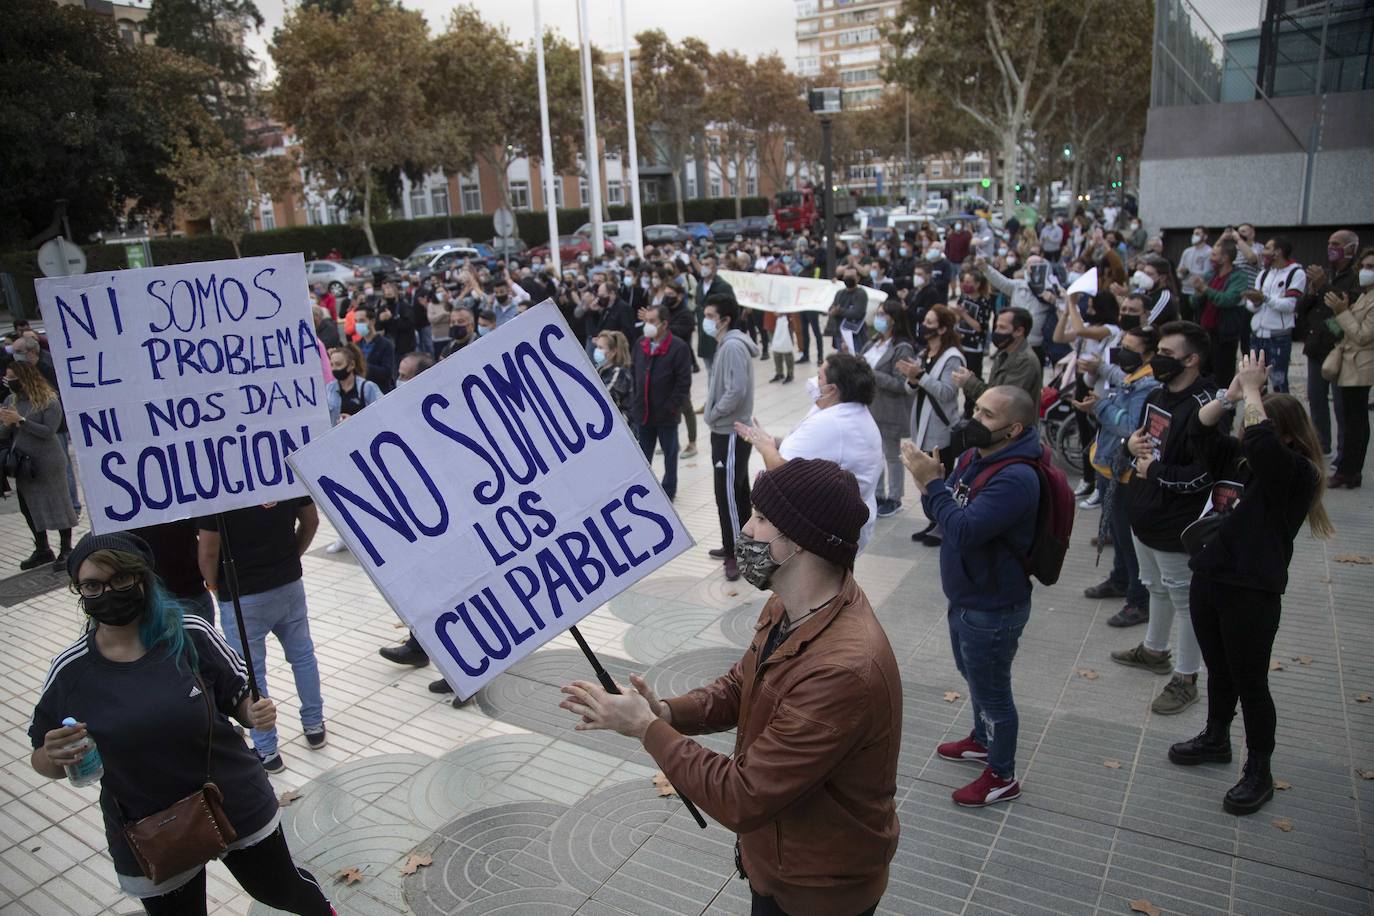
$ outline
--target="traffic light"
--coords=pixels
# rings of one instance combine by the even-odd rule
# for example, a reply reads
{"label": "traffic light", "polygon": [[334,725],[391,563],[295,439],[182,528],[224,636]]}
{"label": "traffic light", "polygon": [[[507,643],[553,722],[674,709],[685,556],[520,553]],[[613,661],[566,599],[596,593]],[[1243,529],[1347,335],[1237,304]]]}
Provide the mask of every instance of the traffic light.
{"label": "traffic light", "polygon": [[1122,154],[1118,154],[1115,157],[1115,161],[1120,164],[1123,160]]}
{"label": "traffic light", "polygon": [[[991,180],[988,178],[983,178],[980,183],[981,187],[985,189],[990,188],[991,184]],[[1017,187],[1019,188],[1019,184]]]}
{"label": "traffic light", "polygon": [[1070,145],[1066,144],[1063,148],[1063,154],[1064,158],[1071,158],[1072,154],[1072,150]]}
{"label": "traffic light", "polygon": [[1015,183],[1014,189],[1017,193],[1021,192],[1022,188],[1022,183]]}

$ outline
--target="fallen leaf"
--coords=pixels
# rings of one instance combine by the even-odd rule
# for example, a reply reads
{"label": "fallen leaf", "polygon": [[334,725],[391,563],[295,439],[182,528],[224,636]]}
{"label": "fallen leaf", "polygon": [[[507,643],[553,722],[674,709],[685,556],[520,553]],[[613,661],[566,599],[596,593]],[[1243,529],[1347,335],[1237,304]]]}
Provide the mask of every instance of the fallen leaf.
{"label": "fallen leaf", "polygon": [[1297,662],[1301,665],[1306,666],[1311,664],[1313,660],[1311,656],[1307,656],[1297,656],[1292,658],[1292,660]]}
{"label": "fallen leaf", "polygon": [[943,698],[945,702],[951,703],[955,702],[961,698],[961,694],[955,691],[944,691]]}
{"label": "fallen leaf", "polygon": [[1293,825],[1290,819],[1286,818],[1282,818],[1272,821],[1272,825],[1286,833],[1293,831]]}
{"label": "fallen leaf", "polygon": [[1120,769],[1122,765],[1119,760],[1111,759],[1103,761],[1103,766],[1110,769]]}
{"label": "fallen leaf", "polygon": [[738,591],[734,589],[730,589],[725,593],[729,596],[738,596]]}
{"label": "fallen leaf", "polygon": [[1358,769],[1354,772],[1363,780],[1374,780],[1374,771],[1368,770]]}
{"label": "fallen leaf", "polygon": [[1370,693],[1360,693],[1355,696],[1356,703],[1370,703],[1373,698]]}
{"label": "fallen leaf", "polygon": [[1099,678],[1099,673],[1092,669],[1081,668],[1076,671],[1076,675],[1088,680],[1095,680]]}
{"label": "fallen leaf", "polygon": [[654,775],[652,781],[657,788],[660,797],[674,797],[678,794],[664,773],[659,772]]}
{"label": "fallen leaf", "polygon": [[334,876],[335,883],[343,883],[350,886],[363,880],[363,875],[357,867],[351,867],[339,870]]}
{"label": "fallen leaf", "polygon": [[1374,565],[1374,556],[1358,555],[1353,555],[1348,554],[1344,555],[1338,555],[1334,558],[1335,562],[1341,563],[1361,565]]}
{"label": "fallen leaf", "polygon": [[1132,912],[1146,914],[1146,916],[1161,916],[1162,911],[1156,906],[1146,899],[1130,900],[1129,905]]}
{"label": "fallen leaf", "polygon": [[421,867],[432,865],[432,856],[415,853],[411,853],[404,864],[402,865],[400,870],[403,875],[409,875],[413,874]]}
{"label": "fallen leaf", "polygon": [[279,795],[279,807],[288,807],[296,800],[302,797],[302,793],[295,790],[289,790]]}
{"label": "fallen leaf", "polygon": [[1273,658],[1270,663],[1269,668],[1270,671],[1280,671],[1285,670],[1283,663],[1280,660]]}
{"label": "fallen leaf", "polygon": [[393,624],[393,628],[401,629],[402,628],[407,628],[409,625],[402,621],[398,621]]}
{"label": "fallen leaf", "polygon": [[1292,784],[1282,779],[1274,779],[1273,784],[1274,788],[1279,791],[1285,791],[1292,788]]}

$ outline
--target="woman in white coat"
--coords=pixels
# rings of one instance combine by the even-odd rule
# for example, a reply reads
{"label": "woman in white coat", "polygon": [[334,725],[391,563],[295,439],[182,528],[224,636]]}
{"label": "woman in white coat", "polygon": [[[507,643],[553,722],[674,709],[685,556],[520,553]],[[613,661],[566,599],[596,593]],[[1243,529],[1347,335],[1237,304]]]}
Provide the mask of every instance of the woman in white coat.
{"label": "woman in white coat", "polygon": [[[926,344],[925,355],[915,360],[904,360],[896,366],[916,395],[911,414],[911,434],[913,442],[923,451],[940,450],[940,459],[948,475],[957,456],[949,453],[950,427],[961,418],[958,405],[959,387],[953,379],[954,372],[966,366],[961,350],[957,315],[945,305],[934,305],[924,315],[919,331]],[[942,538],[932,520],[924,530],[913,535],[912,539],[928,546],[937,546]]]}

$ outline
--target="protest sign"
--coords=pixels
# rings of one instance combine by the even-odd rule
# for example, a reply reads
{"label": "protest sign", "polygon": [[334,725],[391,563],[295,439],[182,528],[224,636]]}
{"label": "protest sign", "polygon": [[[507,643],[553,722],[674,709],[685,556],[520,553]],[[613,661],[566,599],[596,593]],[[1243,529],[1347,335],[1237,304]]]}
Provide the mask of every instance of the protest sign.
{"label": "protest sign", "polygon": [[[721,270],[719,276],[733,287],[737,303],[744,307],[783,313],[810,311],[828,312],[836,293],[845,288],[837,281],[795,277],[789,275]],[[864,290],[868,300],[867,320],[871,321],[873,315],[887,297],[882,291],[868,287],[858,287]]]}
{"label": "protest sign", "polygon": [[188,264],[36,280],[36,289],[94,532],[101,533],[272,502],[305,494],[285,457],[329,430],[324,373],[309,304],[302,257],[298,254]]}
{"label": "protest sign", "polygon": [[376,585],[462,698],[468,697],[501,672],[693,544],[581,346],[552,302],[547,300],[436,365],[291,456],[292,466]]}

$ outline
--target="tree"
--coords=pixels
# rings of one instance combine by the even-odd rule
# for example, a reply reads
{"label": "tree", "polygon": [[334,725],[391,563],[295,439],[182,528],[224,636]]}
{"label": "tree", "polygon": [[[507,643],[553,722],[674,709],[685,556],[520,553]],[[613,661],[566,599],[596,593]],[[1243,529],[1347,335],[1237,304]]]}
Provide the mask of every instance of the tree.
{"label": "tree", "polygon": [[897,54],[884,69],[885,78],[920,96],[943,95],[997,140],[1005,170],[1002,193],[1005,215],[1011,216],[1015,202],[1009,188],[1015,179],[1016,155],[1029,129],[1037,124],[1060,90],[1064,75],[1080,54],[1086,29],[1100,0],[1044,0],[1032,4],[1016,0],[905,0],[887,35]]}
{"label": "tree", "polygon": [[253,162],[249,157],[226,142],[213,147],[193,146],[187,142],[179,146],[167,171],[177,187],[176,200],[179,212],[192,219],[208,219],[213,231],[231,242],[236,257],[240,257],[240,242],[245,232],[248,213],[256,199],[253,177]]}
{"label": "tree", "polygon": [[707,89],[702,107],[714,140],[713,150],[721,176],[729,180],[732,195],[735,201],[735,218],[742,218],[742,187],[745,181],[750,154],[754,148],[754,136],[749,124],[748,95],[752,90],[752,69],[748,60],[736,52],[725,51],[710,56],[706,61]]}
{"label": "tree", "polygon": [[457,157],[451,125],[439,131],[437,118],[428,108],[426,81],[434,77],[434,52],[422,14],[400,8],[359,2],[350,12],[337,18],[320,9],[294,8],[274,36],[270,49],[278,74],[271,96],[272,109],[277,119],[292,126],[303,147],[303,164],[318,183],[344,191],[360,202],[362,227],[372,252],[378,252],[372,228],[373,194],[378,174],[403,168],[422,173]]}
{"label": "tree", "polygon": [[171,213],[176,188],[164,171],[180,138],[196,138],[212,127],[197,103],[196,91],[207,74],[203,67],[158,47],[124,44],[109,18],[47,0],[11,0],[6,6],[0,37],[0,118],[9,140],[0,147],[0,243],[31,246],[53,219],[55,200],[65,199],[73,234],[80,241],[127,218],[157,218]]}
{"label": "tree", "polygon": [[199,89],[202,104],[233,142],[240,145],[245,141],[244,121],[252,103],[252,87],[256,74],[255,58],[244,42],[245,34],[261,27],[264,19],[252,0],[153,0],[145,25],[155,36],[155,45],[175,51],[204,65],[208,69]]}
{"label": "tree", "polygon": [[698,39],[689,38],[675,45],[662,30],[640,32],[636,37],[639,52],[634,85],[637,114],[636,124],[640,149],[652,151],[653,158],[668,165],[673,176],[678,224],[685,222],[682,174],[687,158],[692,154],[694,138],[705,130],[706,62],[712,58],[708,47]]}
{"label": "tree", "polygon": [[781,58],[775,53],[761,56],[754,62],[743,112],[744,122],[753,135],[755,152],[761,176],[767,178],[774,188],[781,190],[789,187],[787,144],[801,124],[810,124],[813,118],[804,99],[804,85],[798,77],[789,71]]}

